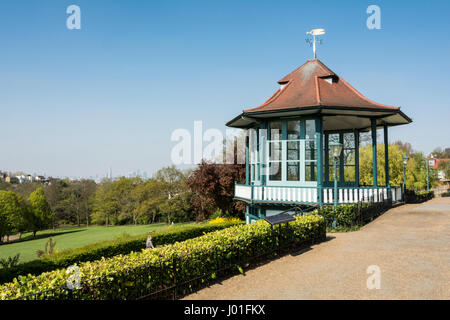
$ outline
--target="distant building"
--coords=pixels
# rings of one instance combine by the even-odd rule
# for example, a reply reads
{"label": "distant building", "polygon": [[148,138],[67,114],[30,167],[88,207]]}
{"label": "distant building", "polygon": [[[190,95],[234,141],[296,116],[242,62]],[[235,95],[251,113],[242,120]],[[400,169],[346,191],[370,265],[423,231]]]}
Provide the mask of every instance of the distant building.
{"label": "distant building", "polygon": [[8,176],[5,178],[5,182],[9,183],[14,184],[20,183],[19,179],[16,177]]}
{"label": "distant building", "polygon": [[[426,159],[428,160],[429,168],[432,169],[437,170],[439,166],[440,163],[446,162],[450,161],[450,159],[443,159],[431,158]],[[443,182],[447,182],[450,180],[446,179],[445,174],[442,170],[439,170],[438,173],[438,177],[439,181]],[[433,156],[432,154],[431,156]]]}
{"label": "distant building", "polygon": [[438,169],[439,164],[442,162],[446,162],[450,161],[450,159],[441,159],[433,158],[429,158],[428,160],[429,164],[429,168],[434,169]]}

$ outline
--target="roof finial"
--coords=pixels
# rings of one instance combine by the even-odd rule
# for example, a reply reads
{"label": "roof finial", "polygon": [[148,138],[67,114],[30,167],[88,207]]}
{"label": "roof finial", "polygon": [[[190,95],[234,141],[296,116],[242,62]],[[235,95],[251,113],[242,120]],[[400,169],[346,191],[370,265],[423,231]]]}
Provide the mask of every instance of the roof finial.
{"label": "roof finial", "polygon": [[314,29],[305,33],[313,36],[313,39],[306,39],[306,42],[310,44],[310,46],[313,46],[314,59],[318,58],[317,57],[316,52],[316,43],[321,44],[323,40],[315,38],[318,36],[325,34],[325,30],[323,29]]}

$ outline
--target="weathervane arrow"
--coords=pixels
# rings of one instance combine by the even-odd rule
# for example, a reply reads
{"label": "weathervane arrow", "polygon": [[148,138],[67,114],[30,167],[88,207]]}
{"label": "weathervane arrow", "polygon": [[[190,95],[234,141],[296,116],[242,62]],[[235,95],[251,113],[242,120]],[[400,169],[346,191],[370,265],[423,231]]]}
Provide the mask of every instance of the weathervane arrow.
{"label": "weathervane arrow", "polygon": [[314,57],[315,60],[316,58],[316,43],[321,44],[321,41],[323,41],[318,39],[315,37],[326,34],[325,33],[325,29],[319,28],[321,29],[314,29],[308,32],[305,33],[313,36],[313,40],[309,39],[305,40],[311,45],[311,41],[312,42]]}

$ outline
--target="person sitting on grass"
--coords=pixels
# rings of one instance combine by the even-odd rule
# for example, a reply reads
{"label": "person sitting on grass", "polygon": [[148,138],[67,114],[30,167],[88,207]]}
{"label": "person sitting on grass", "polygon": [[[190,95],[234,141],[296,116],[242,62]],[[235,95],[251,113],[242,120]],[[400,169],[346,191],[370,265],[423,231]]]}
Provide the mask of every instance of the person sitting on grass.
{"label": "person sitting on grass", "polygon": [[152,242],[152,238],[150,234],[149,234],[147,238],[146,244],[146,248],[149,249],[154,249],[153,243]]}

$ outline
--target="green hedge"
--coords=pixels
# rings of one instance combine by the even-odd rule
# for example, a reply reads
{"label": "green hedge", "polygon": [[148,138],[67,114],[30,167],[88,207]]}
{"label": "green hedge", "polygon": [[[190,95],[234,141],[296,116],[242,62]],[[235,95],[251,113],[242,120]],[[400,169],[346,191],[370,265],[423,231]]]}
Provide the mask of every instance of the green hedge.
{"label": "green hedge", "polygon": [[406,190],[405,193],[405,203],[421,203],[425,202],[434,198],[434,193],[433,191],[427,192],[423,192],[419,193],[413,190]]}
{"label": "green hedge", "polygon": [[[36,275],[44,272],[67,267],[73,264],[82,262],[99,260],[103,257],[108,258],[120,254],[127,254],[133,251],[139,251],[146,246],[147,233],[142,235],[127,237],[122,237],[111,240],[99,242],[74,249],[64,250],[54,254],[45,256],[43,258],[20,264],[12,268],[0,270],[0,283],[12,281],[16,276],[29,274]],[[224,223],[222,224],[206,224],[171,227],[165,230],[152,232],[152,241],[155,246],[174,243],[200,236],[207,233],[223,229],[234,225],[237,223]]]}
{"label": "green hedge", "polygon": [[[44,273],[38,276],[22,276],[12,282],[0,286],[0,299],[12,299],[52,289],[52,291],[37,297],[43,299],[133,299],[147,295],[157,290],[173,285],[175,281],[180,284],[193,279],[199,280],[183,287],[183,293],[189,292],[196,287],[203,286],[210,278],[214,278],[219,274],[211,272],[230,265],[235,265],[240,270],[250,258],[262,255],[270,249],[287,244],[297,244],[306,241],[323,240],[326,235],[325,219],[317,215],[309,215],[296,218],[295,222],[281,228],[272,228],[269,224],[262,220],[249,225],[238,225],[195,238],[154,249],[146,249],[126,255],[118,255],[111,258],[98,261],[82,263],[80,267],[82,282],[81,289],[71,291],[66,288],[66,282],[69,276],[64,268]],[[229,274],[232,269],[224,269],[221,275]]]}
{"label": "green hedge", "polygon": [[383,213],[392,206],[388,204],[380,203],[360,203],[362,204],[339,205],[334,211],[334,206],[324,206],[313,211],[315,214],[319,214],[325,218],[328,229],[331,229],[335,217],[336,217],[337,229],[342,231],[354,229],[356,227],[364,225]]}

